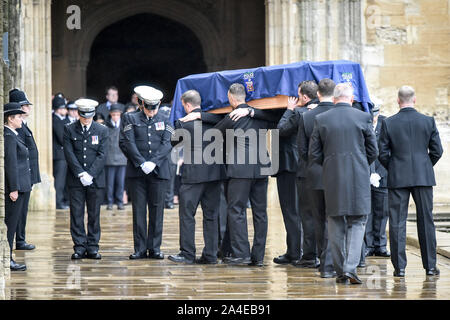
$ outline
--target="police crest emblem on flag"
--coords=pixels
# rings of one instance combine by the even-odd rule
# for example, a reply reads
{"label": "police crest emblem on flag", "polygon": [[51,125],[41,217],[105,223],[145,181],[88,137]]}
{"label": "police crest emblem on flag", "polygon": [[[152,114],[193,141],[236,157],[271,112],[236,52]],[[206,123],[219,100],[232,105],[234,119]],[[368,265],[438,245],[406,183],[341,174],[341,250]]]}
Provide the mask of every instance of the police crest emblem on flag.
{"label": "police crest emblem on flag", "polygon": [[255,77],[254,72],[245,72],[243,78],[244,76],[245,85],[246,83],[246,88],[248,93],[251,93],[255,91],[254,86],[254,81],[253,81]]}
{"label": "police crest emblem on flag", "polygon": [[163,130],[165,129],[165,125],[164,122],[158,122],[156,123],[155,124],[156,130],[161,131],[159,130]]}
{"label": "police crest emblem on flag", "polygon": [[99,140],[98,136],[92,136],[92,145],[97,145],[99,144]]}

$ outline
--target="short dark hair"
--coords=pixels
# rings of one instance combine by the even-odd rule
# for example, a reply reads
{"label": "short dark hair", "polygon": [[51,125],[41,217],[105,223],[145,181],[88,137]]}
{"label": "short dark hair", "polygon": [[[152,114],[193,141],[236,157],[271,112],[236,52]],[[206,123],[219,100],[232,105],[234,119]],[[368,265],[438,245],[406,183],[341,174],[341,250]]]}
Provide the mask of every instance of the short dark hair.
{"label": "short dark hair", "polygon": [[316,99],[317,97],[317,95],[318,87],[315,81],[304,81],[299,84],[300,93],[307,96],[311,99]]}
{"label": "short dark hair", "polygon": [[113,90],[118,92],[119,91],[117,87],[115,86],[108,86],[105,91],[105,94],[108,94],[109,90]]}
{"label": "short dark hair", "polygon": [[318,85],[318,91],[322,97],[332,97],[334,93],[334,90],[336,85],[334,81],[328,78],[325,78],[320,81]]}

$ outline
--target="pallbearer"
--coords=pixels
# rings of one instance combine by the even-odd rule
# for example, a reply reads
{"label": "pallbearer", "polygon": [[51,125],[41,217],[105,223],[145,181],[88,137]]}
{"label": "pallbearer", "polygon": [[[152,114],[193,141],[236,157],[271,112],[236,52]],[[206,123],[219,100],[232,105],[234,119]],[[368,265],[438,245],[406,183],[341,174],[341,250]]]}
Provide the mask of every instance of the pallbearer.
{"label": "pallbearer", "polygon": [[[164,259],[164,255],[160,250],[162,239],[164,203],[165,194],[170,176],[168,156],[171,150],[171,137],[173,129],[163,115],[158,114],[158,109],[164,94],[160,91],[148,86],[139,86],[134,90],[138,96],[138,102],[143,111],[127,114],[123,119],[123,124],[120,139],[120,147],[128,159],[126,176],[132,198],[134,247],[134,253],[130,255],[130,259],[142,259],[147,257],[147,250],[150,259]],[[149,222],[147,231],[147,205],[149,212]]]}
{"label": "pallbearer", "polygon": [[[105,181],[105,173],[104,169],[106,157],[106,147],[108,136],[108,132],[106,127],[93,121],[98,102],[88,99],[81,99],[74,102],[77,106],[80,119],[64,128],[64,151],[68,166],[67,182],[70,196],[70,228],[74,246],[74,253],[71,259],[81,259],[85,257],[92,259],[101,259],[101,255],[98,253],[100,236],[100,207],[104,197]],[[87,206],[88,220],[88,228],[87,235],[84,227],[85,205]]]}
{"label": "pallbearer", "polygon": [[22,128],[22,120],[21,115],[25,113],[21,108],[20,103],[9,103],[4,106],[4,154],[5,188],[5,223],[7,227],[7,237],[11,252],[10,267],[12,271],[25,271],[27,266],[18,264],[13,260],[12,251],[14,239],[19,221],[25,205],[29,202],[26,194],[31,191],[31,175],[29,151],[25,143],[19,136],[17,129]]}

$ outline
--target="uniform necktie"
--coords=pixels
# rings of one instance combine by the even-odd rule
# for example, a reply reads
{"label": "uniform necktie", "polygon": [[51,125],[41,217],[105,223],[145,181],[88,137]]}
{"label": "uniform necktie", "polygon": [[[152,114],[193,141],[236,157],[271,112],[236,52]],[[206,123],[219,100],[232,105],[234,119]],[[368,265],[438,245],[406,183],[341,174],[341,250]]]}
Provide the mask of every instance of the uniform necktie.
{"label": "uniform necktie", "polygon": [[86,134],[87,130],[87,126],[83,126],[83,134]]}

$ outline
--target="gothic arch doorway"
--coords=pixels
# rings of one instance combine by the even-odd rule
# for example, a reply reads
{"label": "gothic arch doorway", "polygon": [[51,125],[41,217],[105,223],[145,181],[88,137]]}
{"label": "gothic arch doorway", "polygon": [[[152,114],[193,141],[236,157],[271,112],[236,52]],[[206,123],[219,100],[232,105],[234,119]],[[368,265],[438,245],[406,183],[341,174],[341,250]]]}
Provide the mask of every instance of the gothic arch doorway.
{"label": "gothic arch doorway", "polygon": [[161,16],[149,13],[142,13],[125,18],[106,27],[97,35],[91,46],[89,61],[87,66],[86,85],[86,95],[104,101],[105,88],[110,85],[116,85],[119,89],[120,99],[123,103],[127,102],[134,86],[142,84],[149,84],[158,88],[164,92],[164,101],[168,103],[172,99],[177,79],[190,74],[206,72],[207,68],[204,58],[201,42],[193,32],[183,24]]}

